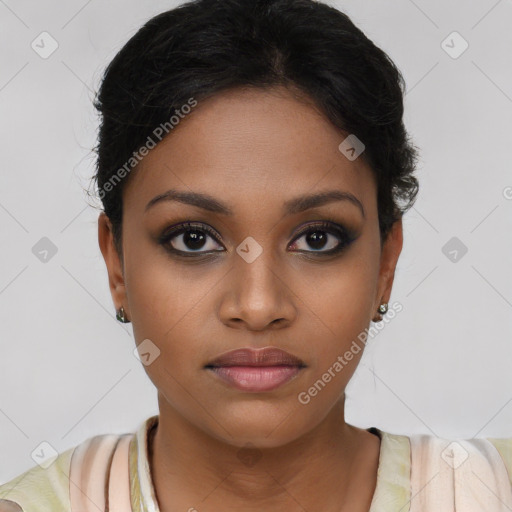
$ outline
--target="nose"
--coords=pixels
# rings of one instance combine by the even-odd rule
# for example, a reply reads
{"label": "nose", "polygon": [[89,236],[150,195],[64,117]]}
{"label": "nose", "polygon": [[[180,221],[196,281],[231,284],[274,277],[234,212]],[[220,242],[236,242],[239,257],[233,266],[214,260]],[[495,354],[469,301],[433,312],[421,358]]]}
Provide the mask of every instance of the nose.
{"label": "nose", "polygon": [[277,264],[270,251],[263,251],[252,261],[237,255],[234,259],[232,271],[225,277],[225,289],[219,311],[221,321],[227,325],[237,328],[243,328],[254,331],[260,331],[285,327],[292,323],[297,314],[296,303],[296,296],[293,292],[292,285],[289,281],[290,277],[283,266]]}

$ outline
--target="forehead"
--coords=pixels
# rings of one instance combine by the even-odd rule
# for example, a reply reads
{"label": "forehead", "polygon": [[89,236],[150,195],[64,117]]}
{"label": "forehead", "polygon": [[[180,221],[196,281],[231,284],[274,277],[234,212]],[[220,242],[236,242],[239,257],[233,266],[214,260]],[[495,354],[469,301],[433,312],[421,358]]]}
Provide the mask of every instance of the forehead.
{"label": "forehead", "polygon": [[222,198],[224,203],[241,206],[250,202],[252,208],[271,207],[274,202],[280,205],[288,198],[330,188],[347,191],[355,195],[371,210],[371,203],[377,199],[373,172],[361,158],[351,161],[338,148],[347,135],[337,128],[306,98],[299,99],[283,88],[269,89],[235,89],[220,93],[198,104],[139,164],[125,191],[125,207],[140,210],[156,195],[171,189],[202,192]]}

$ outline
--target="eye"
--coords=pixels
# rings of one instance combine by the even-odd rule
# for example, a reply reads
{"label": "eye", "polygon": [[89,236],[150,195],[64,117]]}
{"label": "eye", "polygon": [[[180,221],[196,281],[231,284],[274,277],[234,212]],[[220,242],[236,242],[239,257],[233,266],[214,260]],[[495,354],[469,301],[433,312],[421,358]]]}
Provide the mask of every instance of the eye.
{"label": "eye", "polygon": [[209,237],[218,243],[217,236],[214,230],[205,224],[187,222],[174,227],[167,231],[161,236],[159,241],[165,248],[171,252],[186,256],[194,256],[194,253],[199,254],[203,254],[216,251],[215,244],[207,243]]}
{"label": "eye", "polygon": [[[329,221],[325,221],[317,224],[310,225],[298,235],[292,246],[300,252],[317,253],[321,255],[331,255],[339,253],[349,245],[355,238],[351,233],[341,226],[340,226]],[[304,242],[301,244],[297,243],[304,237]],[[314,250],[307,250],[308,244]]]}

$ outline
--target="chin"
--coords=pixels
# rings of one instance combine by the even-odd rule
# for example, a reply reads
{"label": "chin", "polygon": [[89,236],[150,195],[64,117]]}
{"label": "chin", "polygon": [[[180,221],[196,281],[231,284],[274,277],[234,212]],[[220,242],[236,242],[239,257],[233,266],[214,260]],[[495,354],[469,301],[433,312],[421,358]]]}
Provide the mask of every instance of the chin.
{"label": "chin", "polygon": [[[271,410],[264,412],[259,407],[257,413],[255,410],[240,417],[240,412],[230,418],[229,415],[215,416],[219,423],[211,426],[216,430],[217,434],[210,434],[228,444],[242,448],[249,444],[254,447],[260,449],[280,447],[292,442],[307,433],[308,429],[297,418],[293,413],[288,413],[284,407],[278,415]],[[223,425],[226,429],[218,428],[218,424]],[[297,416],[300,411],[296,411]]]}

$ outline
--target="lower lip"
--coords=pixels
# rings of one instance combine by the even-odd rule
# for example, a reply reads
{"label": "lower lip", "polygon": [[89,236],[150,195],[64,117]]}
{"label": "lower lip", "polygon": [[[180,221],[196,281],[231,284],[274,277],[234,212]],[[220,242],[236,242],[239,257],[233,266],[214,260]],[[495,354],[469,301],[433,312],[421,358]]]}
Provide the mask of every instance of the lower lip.
{"label": "lower lip", "polygon": [[283,366],[252,367],[250,366],[234,366],[214,367],[208,368],[226,382],[236,388],[244,391],[255,392],[270,391],[277,388],[287,382],[299,373],[301,368],[297,366]]}

